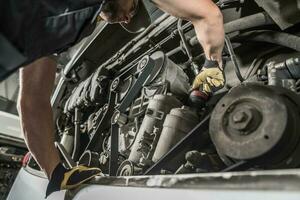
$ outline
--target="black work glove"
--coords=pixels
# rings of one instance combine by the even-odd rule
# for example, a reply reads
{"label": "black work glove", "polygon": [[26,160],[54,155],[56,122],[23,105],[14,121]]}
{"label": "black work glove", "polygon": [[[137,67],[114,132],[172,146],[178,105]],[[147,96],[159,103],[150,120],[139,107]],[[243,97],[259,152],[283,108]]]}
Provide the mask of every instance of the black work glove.
{"label": "black work glove", "polygon": [[46,194],[46,198],[51,194],[54,192],[67,189],[73,189],[90,180],[96,176],[101,174],[101,170],[98,168],[91,168],[83,166],[77,166],[69,170],[65,169],[61,163],[59,163],[52,173],[52,176],[47,187]]}

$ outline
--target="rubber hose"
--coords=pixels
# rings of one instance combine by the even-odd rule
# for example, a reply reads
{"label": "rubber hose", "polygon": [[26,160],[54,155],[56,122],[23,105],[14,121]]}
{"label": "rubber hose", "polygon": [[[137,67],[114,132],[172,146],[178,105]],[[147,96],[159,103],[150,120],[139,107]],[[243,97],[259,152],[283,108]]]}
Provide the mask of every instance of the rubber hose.
{"label": "rubber hose", "polygon": [[[245,30],[251,28],[267,25],[270,25],[275,24],[275,23],[267,13],[263,12],[259,13],[242,18],[224,24],[224,29],[226,34],[228,34],[237,31]],[[190,44],[193,46],[197,45],[199,43],[196,36],[190,40]]]}
{"label": "rubber hose", "polygon": [[240,43],[247,42],[264,42],[278,45],[292,49],[296,50],[296,51],[300,52],[300,37],[287,33],[269,30],[261,30],[257,31],[252,31],[241,34],[233,38],[232,41],[237,42],[242,42]]}
{"label": "rubber hose", "polygon": [[235,54],[230,40],[228,36],[225,36],[225,42],[229,53],[234,66],[236,75],[240,82],[243,82],[245,80],[241,74],[240,69],[238,64],[237,59]]}

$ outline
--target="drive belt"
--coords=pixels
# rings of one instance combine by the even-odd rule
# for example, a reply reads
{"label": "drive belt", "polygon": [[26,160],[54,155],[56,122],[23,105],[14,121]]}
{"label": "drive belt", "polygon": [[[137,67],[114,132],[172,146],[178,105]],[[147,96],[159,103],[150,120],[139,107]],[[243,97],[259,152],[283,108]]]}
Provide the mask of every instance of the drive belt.
{"label": "drive belt", "polygon": [[140,75],[137,80],[128,92],[122,102],[119,106],[118,110],[116,110],[115,114],[112,120],[111,131],[111,150],[110,154],[109,173],[110,176],[116,176],[117,171],[118,167],[119,143],[119,128],[118,117],[124,116],[124,112],[125,113],[127,108],[132,104],[143,87],[147,82],[150,77],[152,72],[155,65],[155,64],[154,60],[149,57],[151,56],[145,56],[138,65],[138,70],[142,70],[141,74]]}

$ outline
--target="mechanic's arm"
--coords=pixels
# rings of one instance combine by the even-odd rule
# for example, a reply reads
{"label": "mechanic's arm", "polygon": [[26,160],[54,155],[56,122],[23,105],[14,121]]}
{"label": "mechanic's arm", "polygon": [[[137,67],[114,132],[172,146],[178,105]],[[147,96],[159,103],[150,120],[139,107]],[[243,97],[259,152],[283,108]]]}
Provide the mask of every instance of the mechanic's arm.
{"label": "mechanic's arm", "polygon": [[208,59],[215,60],[222,62],[221,56],[224,44],[224,30],[222,13],[212,0],[152,0],[158,7],[174,16],[187,20],[192,22],[194,26],[196,31],[197,37],[204,49],[205,54]]}
{"label": "mechanic's arm", "polygon": [[193,85],[193,89],[200,89],[209,96],[213,92],[224,86],[225,78],[223,73],[222,58],[222,52],[224,45],[224,40],[225,36],[223,22],[223,17],[221,12],[212,0],[152,0],[158,7],[172,15],[192,22],[195,28],[196,33],[199,41],[203,48],[207,61],[204,66],[201,72],[195,79]]}
{"label": "mechanic's arm", "polygon": [[29,149],[38,162],[40,166],[46,173],[50,179],[51,174],[60,161],[59,155],[54,145],[54,127],[52,111],[50,100],[54,84],[56,69],[56,62],[50,58],[45,57],[40,59],[39,59],[20,70],[20,91],[18,103],[18,109],[20,116],[22,128],[27,145]]}

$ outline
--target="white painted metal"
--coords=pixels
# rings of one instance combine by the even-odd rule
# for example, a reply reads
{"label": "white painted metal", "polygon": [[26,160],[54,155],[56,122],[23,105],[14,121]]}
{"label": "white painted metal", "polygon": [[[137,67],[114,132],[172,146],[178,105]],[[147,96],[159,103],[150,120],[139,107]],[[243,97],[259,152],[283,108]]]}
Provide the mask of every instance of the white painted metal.
{"label": "white painted metal", "polygon": [[0,137],[12,137],[18,139],[22,139],[23,141],[23,136],[21,132],[20,121],[18,116],[8,113],[0,111]]}

